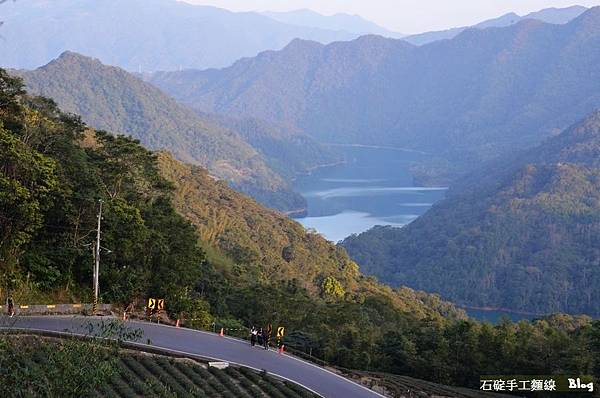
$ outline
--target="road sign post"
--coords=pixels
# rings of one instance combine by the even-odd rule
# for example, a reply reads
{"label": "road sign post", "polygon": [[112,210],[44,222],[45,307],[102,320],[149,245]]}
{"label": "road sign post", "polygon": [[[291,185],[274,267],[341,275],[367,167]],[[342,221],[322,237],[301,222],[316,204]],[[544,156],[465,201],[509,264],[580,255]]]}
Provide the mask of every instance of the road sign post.
{"label": "road sign post", "polygon": [[148,299],[147,309],[148,311],[148,316],[156,315],[157,317],[157,322],[159,322],[159,316],[161,311],[164,311],[165,307],[165,299],[149,298]]}
{"label": "road sign post", "polygon": [[277,329],[276,337],[277,341],[277,345],[279,353],[283,353],[284,349],[284,345],[282,340],[285,334],[285,327],[281,326],[280,325]]}
{"label": "road sign post", "polygon": [[156,299],[152,298],[149,298],[147,308],[151,310],[155,310],[156,306]]}
{"label": "road sign post", "polygon": [[155,310],[156,306],[156,299],[154,298],[148,298],[147,309],[147,316],[151,317]]}

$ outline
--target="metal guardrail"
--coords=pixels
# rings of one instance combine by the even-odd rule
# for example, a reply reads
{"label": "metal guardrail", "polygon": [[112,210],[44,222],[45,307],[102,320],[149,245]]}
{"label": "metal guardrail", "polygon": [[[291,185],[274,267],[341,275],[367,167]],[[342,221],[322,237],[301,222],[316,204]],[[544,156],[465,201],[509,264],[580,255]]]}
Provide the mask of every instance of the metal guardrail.
{"label": "metal guardrail", "polygon": [[[82,303],[78,303],[74,304],[55,304],[33,305],[15,305],[14,307],[15,315],[51,314],[77,314],[89,312],[92,310],[92,304]],[[98,311],[103,312],[110,312],[113,308],[113,304],[98,304]],[[0,313],[5,313],[8,309],[6,305],[0,305]]]}

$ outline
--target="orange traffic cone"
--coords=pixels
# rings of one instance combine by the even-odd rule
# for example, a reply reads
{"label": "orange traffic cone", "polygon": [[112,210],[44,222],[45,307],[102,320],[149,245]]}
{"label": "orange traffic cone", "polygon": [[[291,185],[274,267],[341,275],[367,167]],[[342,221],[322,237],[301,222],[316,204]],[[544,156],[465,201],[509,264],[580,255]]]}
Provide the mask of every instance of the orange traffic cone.
{"label": "orange traffic cone", "polygon": [[127,320],[126,313],[125,311],[123,314],[123,321]]}
{"label": "orange traffic cone", "polygon": [[281,345],[279,349],[279,353],[282,354],[284,353],[284,347],[286,346],[282,345]]}
{"label": "orange traffic cone", "polygon": [[223,337],[224,335],[224,328],[221,328],[220,332],[220,336]]}
{"label": "orange traffic cone", "polygon": [[181,320],[177,319],[176,324],[176,328],[179,328],[180,326],[180,321]]}

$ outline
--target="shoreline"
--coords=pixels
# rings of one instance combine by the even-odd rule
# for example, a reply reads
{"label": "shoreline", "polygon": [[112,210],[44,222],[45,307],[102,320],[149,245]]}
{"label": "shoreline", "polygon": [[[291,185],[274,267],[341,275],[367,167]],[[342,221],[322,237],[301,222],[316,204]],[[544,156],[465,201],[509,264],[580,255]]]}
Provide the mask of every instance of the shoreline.
{"label": "shoreline", "polygon": [[312,171],[317,170],[323,168],[332,167],[345,164],[348,162],[345,160],[341,160],[339,161],[323,164],[317,165],[307,168],[306,171],[307,172],[310,174]]}
{"label": "shoreline", "polygon": [[302,172],[297,172],[293,178],[291,179],[292,183],[294,181],[299,177],[309,176],[313,174],[313,172],[320,169],[338,166],[348,163],[347,162],[346,160],[340,160],[340,161],[329,163],[312,166],[308,168],[307,168]]}
{"label": "shoreline", "polygon": [[374,145],[364,144],[355,144],[333,143],[319,143],[326,146],[352,147],[364,148],[377,149],[384,149],[404,152],[415,153],[423,155],[429,155],[429,153],[422,151],[408,148],[389,146]]}
{"label": "shoreline", "polygon": [[306,217],[308,210],[309,209],[305,207],[305,208],[283,211],[282,214],[293,219],[295,218],[295,216],[299,218],[303,218]]}

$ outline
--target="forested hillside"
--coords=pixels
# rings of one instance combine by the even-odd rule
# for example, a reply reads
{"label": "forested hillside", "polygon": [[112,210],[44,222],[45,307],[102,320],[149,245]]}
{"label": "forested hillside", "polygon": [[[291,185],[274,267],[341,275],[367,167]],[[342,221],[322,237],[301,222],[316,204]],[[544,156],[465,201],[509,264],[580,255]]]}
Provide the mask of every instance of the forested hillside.
{"label": "forested hillside", "polygon": [[405,285],[441,294],[445,298],[462,304],[543,313],[559,311],[600,315],[600,182],[600,110],[583,121],[534,149],[498,161],[470,176],[449,191],[448,197],[410,225],[401,229],[379,227],[345,240],[343,245],[368,274],[377,275],[382,281],[397,285]]}
{"label": "forested hillside", "polygon": [[0,199],[1,219],[0,244],[1,287],[4,294],[14,294],[16,300],[40,299],[46,294],[55,295],[58,300],[70,300],[88,297],[91,274],[92,251],[99,201],[104,200],[102,247],[102,283],[105,298],[112,301],[128,302],[141,295],[162,294],[184,300],[206,267],[204,254],[198,246],[194,228],[177,213],[171,203],[171,186],[159,174],[154,155],[130,138],[87,130],[78,117],[62,113],[51,100],[23,95],[20,81],[9,77],[0,69],[0,129],[2,149],[0,153]]}
{"label": "forested hillside", "polygon": [[290,126],[280,125],[253,118],[246,118],[238,119],[216,114],[209,114],[198,112],[200,116],[216,123],[225,128],[235,132],[256,150],[262,154],[269,167],[282,176],[287,181],[291,181],[300,174],[309,173],[316,168],[339,163],[344,161],[343,157],[324,145],[319,144],[316,140],[297,128]]}
{"label": "forested hillside", "polygon": [[[266,51],[253,58],[240,60],[230,67],[218,70],[170,72],[151,75],[150,82],[196,109],[239,117],[248,116],[297,126],[320,141],[408,147],[428,152],[451,161],[454,168],[475,169],[481,160],[535,145],[580,119],[600,105],[600,6],[589,10],[567,24],[555,25],[533,20],[525,20],[509,27],[467,30],[451,40],[445,40],[418,47],[403,41],[373,36],[365,36],[350,42],[337,42],[325,46],[315,42],[296,40],[280,51]],[[445,166],[436,171],[446,173]]]}
{"label": "forested hillside", "polygon": [[286,324],[286,344],[332,363],[350,368],[389,371],[447,383],[478,387],[479,373],[493,373],[499,369],[512,374],[552,373],[568,369],[579,374],[600,374],[599,347],[600,323],[584,318],[560,316],[531,323],[487,325],[464,319],[464,314],[437,297],[405,288],[392,290],[361,274],[344,250],[302,229],[298,224],[259,205],[210,177],[199,167],[181,164],[165,154],[157,157],[130,138],[89,129],[75,117],[62,113],[51,100],[25,95],[20,81],[0,72],[0,288],[21,303],[51,297],[57,300],[81,300],[90,295],[91,249],[99,199],[103,200],[101,298],[106,302],[125,304],[152,296],[165,297],[170,315],[194,319],[194,327],[207,328],[213,321],[226,325]]}
{"label": "forested hillside", "polygon": [[401,289],[394,291],[361,274],[357,266],[348,256],[344,250],[327,241],[318,234],[305,231],[300,224],[274,211],[266,209],[250,199],[232,190],[222,183],[214,181],[203,169],[177,162],[169,154],[160,154],[159,159],[160,169],[164,177],[175,185],[174,205],[182,215],[196,226],[203,246],[211,258],[223,266],[222,271],[231,277],[228,282],[240,277],[244,286],[284,282],[293,290],[305,291],[312,296],[347,298],[360,301],[371,295],[380,295],[389,299],[393,307],[409,312],[418,317],[432,316],[429,306],[435,311],[454,318],[460,318],[464,316],[452,306],[439,300],[435,297],[421,294],[410,289]]}
{"label": "forested hillside", "polygon": [[[157,89],[121,69],[104,65],[98,61],[75,53],[67,52],[47,65],[32,71],[22,71],[16,72],[24,78],[29,91],[52,98],[64,109],[82,116],[85,122],[96,128],[131,135],[150,149],[168,149],[180,160],[205,166],[212,174],[229,182],[236,188],[253,196],[266,205],[283,210],[293,210],[305,208],[304,199],[292,191],[288,184],[268,166],[264,156],[255,149],[236,132],[207,116],[197,115]],[[330,158],[323,152],[315,152],[312,160],[317,164],[330,162]],[[289,175],[303,168],[296,162],[289,162],[286,170]],[[266,127],[259,125],[255,131],[264,133]],[[282,141],[283,147],[291,141],[289,137]],[[307,164],[314,164],[308,159]]]}

